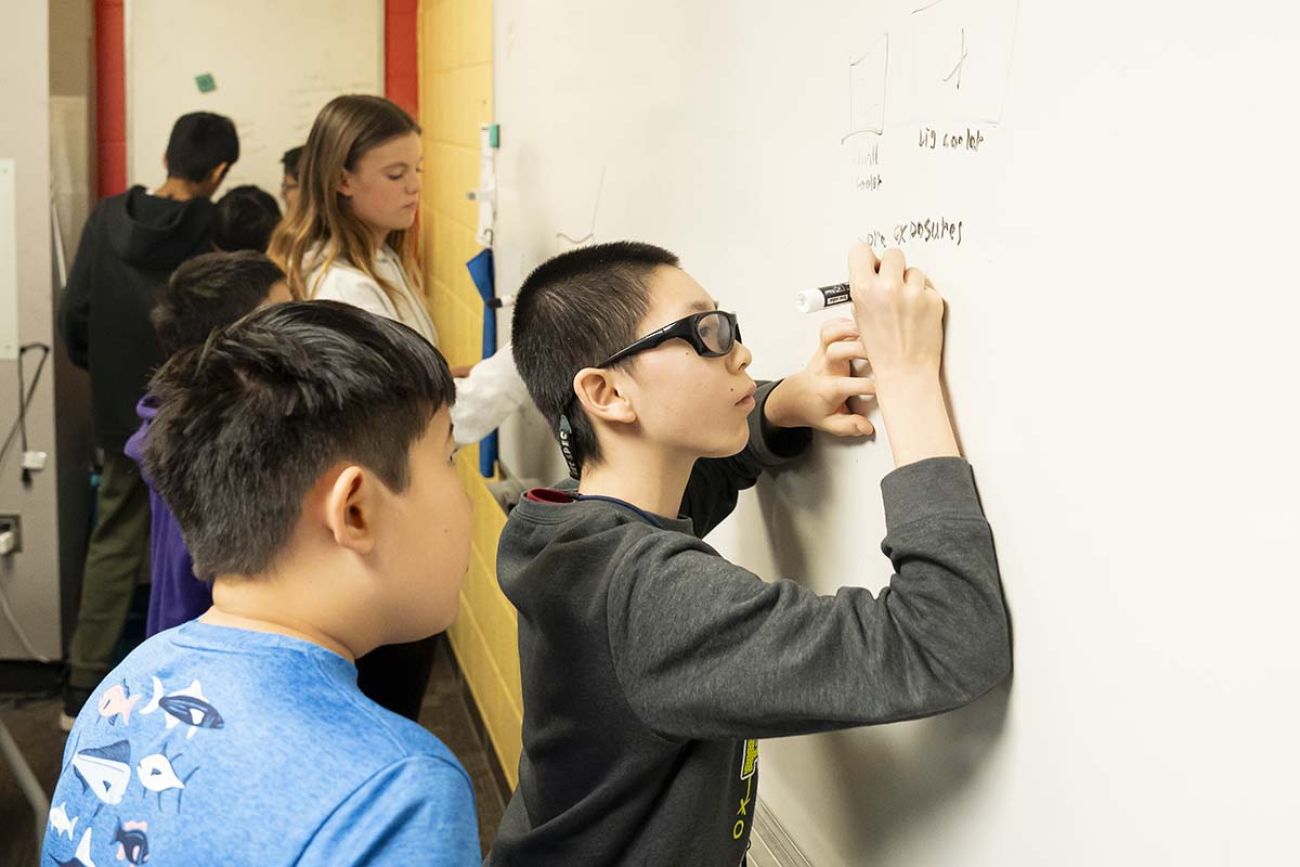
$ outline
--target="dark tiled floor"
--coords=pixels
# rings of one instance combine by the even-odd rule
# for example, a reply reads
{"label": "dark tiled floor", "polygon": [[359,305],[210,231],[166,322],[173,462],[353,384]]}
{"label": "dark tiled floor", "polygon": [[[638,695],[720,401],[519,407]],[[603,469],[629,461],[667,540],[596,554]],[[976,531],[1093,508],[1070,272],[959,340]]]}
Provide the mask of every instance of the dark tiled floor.
{"label": "dark tiled floor", "polygon": [[[429,689],[422,708],[421,723],[436,734],[459,758],[469,773],[475,788],[481,841],[484,854],[500,820],[506,794],[499,786],[489,757],[463,698],[464,693],[445,639],[439,646]],[[0,714],[47,793],[51,793],[58,776],[65,737],[58,727],[60,704],[54,697],[19,700],[0,695]],[[34,820],[29,806],[6,765],[0,761],[0,867],[29,867],[38,863],[38,849],[34,837]]]}
{"label": "dark tiled floor", "polygon": [[[7,697],[0,700],[0,715],[48,796],[58,776],[65,737],[58,727],[60,704],[57,699],[38,699],[17,703]],[[7,867],[29,867],[38,863],[38,851],[34,837],[34,817],[30,807],[6,764],[0,761],[0,865]]]}

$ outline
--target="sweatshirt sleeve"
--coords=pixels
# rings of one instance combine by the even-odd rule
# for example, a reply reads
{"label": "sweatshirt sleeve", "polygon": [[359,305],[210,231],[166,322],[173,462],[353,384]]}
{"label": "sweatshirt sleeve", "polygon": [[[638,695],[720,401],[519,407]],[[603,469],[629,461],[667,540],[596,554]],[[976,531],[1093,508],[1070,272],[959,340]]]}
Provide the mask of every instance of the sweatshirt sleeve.
{"label": "sweatshirt sleeve", "polygon": [[467,377],[456,380],[456,401],[451,410],[455,439],[459,445],[477,442],[487,436],[511,415],[528,403],[529,395],[516,366],[511,345],[508,344],[493,355],[474,365]]}
{"label": "sweatshirt sleeve", "polygon": [[761,383],[755,395],[756,405],[748,416],[749,440],[745,450],[729,458],[703,459],[696,461],[678,514],[691,520],[696,536],[701,538],[724,520],[735,508],[739,491],[752,487],[764,470],[776,467],[804,454],[811,443],[812,432],[809,428],[788,429],[771,427],[763,417],[766,401],[781,380]]}
{"label": "sweatshirt sleeve", "polygon": [[980,508],[970,467],[960,458],[940,458],[899,468],[882,482],[889,531],[881,548],[893,563],[894,575],[878,596],[862,588],[845,587],[833,596],[820,596],[789,580],[767,583],[683,534],[652,534],[629,552],[610,585],[607,614],[614,667],[631,706],[650,728],[670,738],[776,737],[923,717],[956,708],[982,695],[1007,676],[1011,662],[1008,627],[991,532]]}
{"label": "sweatshirt sleeve", "polygon": [[98,234],[100,208],[97,207],[88,218],[83,230],[63,294],[60,306],[59,317],[60,330],[72,362],[83,369],[89,366],[89,323],[91,296],[93,285],[93,263]]}

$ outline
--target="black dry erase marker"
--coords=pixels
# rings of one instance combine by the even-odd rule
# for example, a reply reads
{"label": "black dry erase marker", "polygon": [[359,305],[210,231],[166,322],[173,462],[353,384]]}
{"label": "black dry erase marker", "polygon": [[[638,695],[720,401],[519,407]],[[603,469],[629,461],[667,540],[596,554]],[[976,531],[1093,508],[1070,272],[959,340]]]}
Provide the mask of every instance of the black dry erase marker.
{"label": "black dry erase marker", "polygon": [[796,295],[796,304],[801,313],[810,313],[851,301],[850,286],[847,282],[813,289],[803,290]]}

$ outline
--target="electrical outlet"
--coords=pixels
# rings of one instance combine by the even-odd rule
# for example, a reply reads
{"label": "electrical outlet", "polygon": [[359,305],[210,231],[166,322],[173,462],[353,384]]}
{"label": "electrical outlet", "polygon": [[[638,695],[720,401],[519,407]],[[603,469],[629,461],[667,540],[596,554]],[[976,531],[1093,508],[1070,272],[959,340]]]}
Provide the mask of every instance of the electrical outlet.
{"label": "electrical outlet", "polygon": [[13,535],[13,547],[3,553],[8,554],[20,552],[22,547],[21,524],[21,519],[19,515],[15,514],[0,514],[0,536],[11,531]]}

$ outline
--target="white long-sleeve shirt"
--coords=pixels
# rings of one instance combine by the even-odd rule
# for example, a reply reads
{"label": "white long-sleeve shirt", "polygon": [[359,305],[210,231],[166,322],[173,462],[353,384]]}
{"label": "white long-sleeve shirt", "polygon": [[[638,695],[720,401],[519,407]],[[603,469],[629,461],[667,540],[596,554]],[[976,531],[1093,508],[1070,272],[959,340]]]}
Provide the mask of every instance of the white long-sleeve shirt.
{"label": "white long-sleeve shirt", "polygon": [[305,284],[311,300],[331,300],[346,303],[383,317],[401,322],[421,334],[434,346],[438,345],[436,328],[423,303],[412,290],[400,260],[387,245],[376,252],[375,271],[398,291],[392,298],[373,278],[354,266],[337,260],[322,273],[323,265],[315,267],[307,276]]}
{"label": "white long-sleeve shirt", "polygon": [[[371,277],[353,266],[335,261],[322,275],[319,265],[307,275],[306,286],[314,300],[333,300],[353,305],[372,313],[408,325],[437,347],[438,339],[436,328],[423,302],[411,288],[400,260],[390,248],[384,246],[376,253],[376,272],[398,290],[393,298]],[[516,367],[511,348],[508,343],[495,354],[474,366],[467,377],[456,380],[457,398],[452,413],[455,440],[461,444],[475,443],[488,435],[512,414],[528,403],[529,395]]]}

